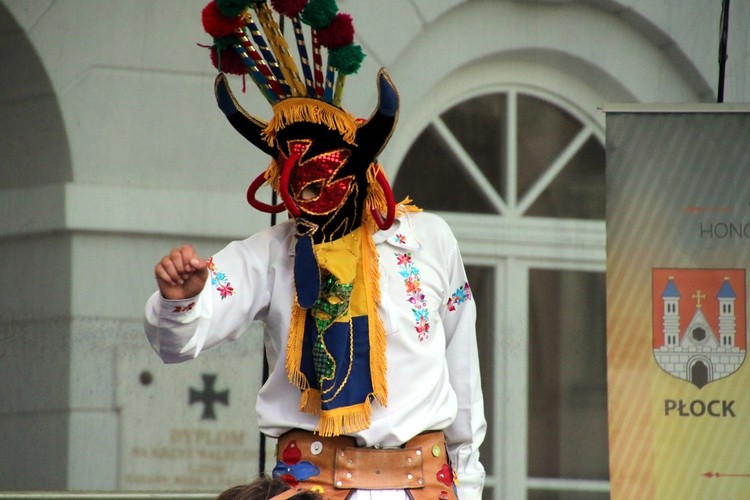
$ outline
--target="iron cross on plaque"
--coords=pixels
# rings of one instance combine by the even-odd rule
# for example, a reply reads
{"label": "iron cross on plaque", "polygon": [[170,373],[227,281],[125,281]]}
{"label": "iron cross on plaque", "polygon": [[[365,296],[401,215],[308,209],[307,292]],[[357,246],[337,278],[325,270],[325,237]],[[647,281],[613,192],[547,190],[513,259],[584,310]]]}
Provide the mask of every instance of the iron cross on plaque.
{"label": "iron cross on plaque", "polygon": [[229,390],[224,390],[217,393],[214,389],[214,385],[217,375],[213,374],[202,374],[204,389],[200,391],[194,388],[189,388],[189,404],[191,405],[197,402],[202,402],[204,405],[201,419],[204,420],[208,419],[212,420],[216,420],[216,415],[214,409],[214,403],[221,403],[226,406],[229,406]]}

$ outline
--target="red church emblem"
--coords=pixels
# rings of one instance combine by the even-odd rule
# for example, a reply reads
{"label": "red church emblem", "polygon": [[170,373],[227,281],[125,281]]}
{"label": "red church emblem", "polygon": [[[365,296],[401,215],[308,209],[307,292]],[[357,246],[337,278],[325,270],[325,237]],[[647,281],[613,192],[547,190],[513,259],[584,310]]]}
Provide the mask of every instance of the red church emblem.
{"label": "red church emblem", "polygon": [[711,382],[729,376],[739,369],[745,359],[746,345],[746,308],[745,269],[652,269],[653,349],[655,360],[663,370],[700,388]]}

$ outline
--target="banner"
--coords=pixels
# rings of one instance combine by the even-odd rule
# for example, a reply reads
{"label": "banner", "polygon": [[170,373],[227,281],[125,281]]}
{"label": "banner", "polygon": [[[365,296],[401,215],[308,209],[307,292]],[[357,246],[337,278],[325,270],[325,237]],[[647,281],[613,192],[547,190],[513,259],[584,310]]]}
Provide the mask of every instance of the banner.
{"label": "banner", "polygon": [[611,499],[750,499],[750,365],[747,361],[747,270],[750,265],[750,106],[706,105],[657,109],[635,106],[606,109],[607,193],[607,322],[608,402]]}

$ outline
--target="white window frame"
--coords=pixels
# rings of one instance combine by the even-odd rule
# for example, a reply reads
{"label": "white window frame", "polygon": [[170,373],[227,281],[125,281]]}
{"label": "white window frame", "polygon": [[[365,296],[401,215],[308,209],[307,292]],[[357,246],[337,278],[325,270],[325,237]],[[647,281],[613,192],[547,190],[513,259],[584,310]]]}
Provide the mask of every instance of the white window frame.
{"label": "white window frame", "polygon": [[[431,123],[501,215],[484,215],[441,212],[459,240],[465,265],[491,266],[495,272],[495,350],[493,373],[482,375],[493,379],[495,408],[486,408],[488,423],[493,429],[493,470],[488,472],[484,498],[507,499],[526,499],[529,488],[560,491],[606,492],[610,489],[608,481],[536,478],[528,477],[527,465],[528,425],[528,347],[529,331],[528,316],[529,272],[533,269],[573,270],[604,273],[606,266],[605,224],[603,220],[583,220],[524,217],[524,212],[584,142],[592,136],[604,144],[603,116],[593,104],[600,97],[586,91],[580,83],[560,74],[551,75],[548,69],[514,62],[499,73],[487,66],[466,70],[432,92],[409,125],[411,131],[400,145],[402,158],[421,130]],[[478,96],[498,92],[508,95],[507,123],[516,123],[516,98],[521,93],[545,100],[567,111],[583,124],[583,128],[520,201],[516,197],[516,127],[507,127],[506,192],[498,194],[439,118],[440,113],[461,102]],[[548,82],[555,85],[555,92],[542,88],[536,82]]]}

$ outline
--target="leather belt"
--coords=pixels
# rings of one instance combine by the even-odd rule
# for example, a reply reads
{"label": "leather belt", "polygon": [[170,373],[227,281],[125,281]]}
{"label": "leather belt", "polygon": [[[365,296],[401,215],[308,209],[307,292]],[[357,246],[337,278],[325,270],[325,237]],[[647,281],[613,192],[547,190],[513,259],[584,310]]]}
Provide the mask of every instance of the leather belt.
{"label": "leather belt", "polygon": [[413,500],[456,500],[453,478],[445,445],[445,439],[442,431],[433,431],[420,434],[398,448],[369,448],[357,447],[354,439],[347,436],[323,437],[307,431],[293,430],[281,435],[277,444],[277,465],[274,469],[274,475],[292,485],[318,492],[325,498],[335,500],[345,500],[355,489],[404,489]]}
{"label": "leather belt", "polygon": [[421,448],[386,449],[359,448],[339,448],[336,452],[334,468],[334,487],[349,489],[394,489],[423,488],[425,483],[424,479],[422,453]]}

